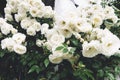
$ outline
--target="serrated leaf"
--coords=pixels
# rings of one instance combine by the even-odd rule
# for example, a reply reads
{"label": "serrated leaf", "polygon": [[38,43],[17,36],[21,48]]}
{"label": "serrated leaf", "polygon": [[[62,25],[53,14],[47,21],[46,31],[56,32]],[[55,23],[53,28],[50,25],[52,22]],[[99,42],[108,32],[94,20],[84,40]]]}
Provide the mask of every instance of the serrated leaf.
{"label": "serrated leaf", "polygon": [[62,46],[60,46],[55,49],[57,50],[61,50],[65,47]]}
{"label": "serrated leaf", "polygon": [[48,59],[45,59],[44,62],[45,67],[47,67],[49,64],[50,63]]}

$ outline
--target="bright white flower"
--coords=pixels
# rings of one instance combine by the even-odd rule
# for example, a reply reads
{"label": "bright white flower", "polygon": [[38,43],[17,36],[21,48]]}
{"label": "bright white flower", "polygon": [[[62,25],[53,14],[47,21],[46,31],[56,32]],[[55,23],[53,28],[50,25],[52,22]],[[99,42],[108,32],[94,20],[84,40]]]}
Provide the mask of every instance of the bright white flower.
{"label": "bright white flower", "polygon": [[25,18],[26,18],[27,15],[23,13],[24,14],[15,14],[15,20],[18,22]]}
{"label": "bright white flower", "polygon": [[11,29],[13,28],[13,26],[9,24],[5,23],[7,24],[3,24],[3,26],[1,26],[1,32],[5,35],[9,34]]}
{"label": "bright white flower", "polygon": [[114,14],[110,16],[112,17],[110,19],[114,22],[112,23],[117,23],[118,19],[118,17]]}
{"label": "bright white flower", "polygon": [[27,0],[30,5],[34,7],[36,7],[40,9],[41,7],[45,6],[43,2],[40,0],[33,0],[35,1],[31,0]]}
{"label": "bright white flower", "polygon": [[36,45],[39,47],[41,47],[45,41],[46,40],[42,40],[38,39],[36,41]]}
{"label": "bright white flower", "polygon": [[92,25],[86,22],[84,23],[78,23],[77,28],[79,32],[90,32],[92,29]]}
{"label": "bright white flower", "polygon": [[37,22],[34,22],[32,26],[37,32],[40,31],[41,27],[41,24]]}
{"label": "bright white flower", "polygon": [[61,33],[65,38],[69,38],[73,35],[72,34],[69,30],[65,29],[59,29],[59,33]]}
{"label": "bright white flower", "polygon": [[21,1],[19,5],[18,3],[18,14],[22,14],[27,12],[29,10],[30,6],[27,2],[23,1],[22,3]]}
{"label": "bright white flower", "polygon": [[100,40],[101,40],[101,38],[105,36],[106,33],[104,32],[105,31],[99,28],[93,28],[93,29],[90,34],[90,36],[88,40],[97,40],[95,39]]}
{"label": "bright white flower", "polygon": [[14,13],[17,12],[17,8],[20,1],[21,0],[11,0],[7,1],[7,2],[9,6],[7,7],[11,7],[12,10],[10,10]]}
{"label": "bright white flower", "polygon": [[46,6],[44,10],[44,17],[47,18],[53,17],[54,12],[53,11],[51,6]]}
{"label": "bright white flower", "polygon": [[103,49],[102,50],[103,55],[109,56],[113,55],[119,50],[120,46],[120,40],[116,35],[112,34],[109,30],[105,29],[105,35],[106,33],[105,38],[104,36],[101,40]]}
{"label": "bright white flower", "polygon": [[94,15],[91,19],[92,23],[94,26],[95,27],[100,27],[100,26],[103,22],[103,20],[100,16],[96,15]]}
{"label": "bright white flower", "polygon": [[14,47],[14,51],[18,54],[22,54],[26,53],[27,50],[26,47],[20,44],[16,44]]}
{"label": "bright white flower", "polygon": [[5,19],[9,21],[12,21],[13,19],[12,15],[10,14],[5,14]]}
{"label": "bright white flower", "polygon": [[68,19],[70,18],[67,19],[63,17],[59,16],[55,16],[55,19],[56,27],[62,29],[68,29],[68,27],[67,27],[70,20]]}
{"label": "bright white flower", "polygon": [[101,46],[99,41],[95,40],[92,40],[90,43],[86,42],[84,42],[82,46],[83,46],[83,49],[82,53],[84,57],[86,57],[90,58],[94,57],[99,54],[101,50]]}
{"label": "bright white flower", "polygon": [[36,32],[34,28],[33,27],[29,27],[27,30],[27,34],[31,36],[35,36],[36,34]]}
{"label": "bright white flower", "polygon": [[36,22],[34,19],[26,18],[21,21],[21,26],[23,29],[27,29],[28,28],[35,22]]}
{"label": "bright white flower", "polygon": [[16,43],[12,38],[6,38],[1,41],[1,45],[2,49],[6,49],[6,47],[9,51],[13,51],[13,48]]}
{"label": "bright white flower", "polygon": [[54,34],[58,34],[57,30],[54,28],[52,29],[50,29],[46,32],[45,37],[48,39],[50,39],[52,35],[53,37]]}
{"label": "bright white flower", "polygon": [[39,9],[35,7],[31,7],[30,9],[30,13],[33,17],[37,17],[39,13],[39,11],[38,13]]}
{"label": "bright white flower", "polygon": [[49,57],[50,62],[51,62],[55,64],[60,64],[58,63],[62,62],[63,59],[62,58],[63,54],[61,53],[53,53],[55,54],[50,54]]}
{"label": "bright white flower", "polygon": [[45,24],[42,24],[41,29],[41,34],[43,34],[47,33],[49,26],[47,23],[43,23]]}
{"label": "bright white flower", "polygon": [[11,32],[13,34],[15,34],[19,31],[17,29],[13,28],[12,27]]}
{"label": "bright white flower", "polygon": [[53,34],[49,40],[48,41],[51,45],[52,47],[55,46],[59,45],[65,42],[65,37],[63,35],[59,34]]}
{"label": "bright white flower", "polygon": [[2,24],[6,24],[6,20],[4,18],[0,18],[0,27],[4,25]]}
{"label": "bright white flower", "polygon": [[4,7],[5,14],[11,14],[11,7],[6,7],[5,9]]}
{"label": "bright white flower", "polygon": [[110,17],[109,14],[114,14],[114,9],[110,6],[105,6],[104,11],[105,14],[109,16],[105,16],[107,17]]}
{"label": "bright white flower", "polygon": [[26,36],[26,35],[21,33],[17,33],[12,36],[13,41],[14,39],[16,43],[21,44],[23,42],[25,42]]}

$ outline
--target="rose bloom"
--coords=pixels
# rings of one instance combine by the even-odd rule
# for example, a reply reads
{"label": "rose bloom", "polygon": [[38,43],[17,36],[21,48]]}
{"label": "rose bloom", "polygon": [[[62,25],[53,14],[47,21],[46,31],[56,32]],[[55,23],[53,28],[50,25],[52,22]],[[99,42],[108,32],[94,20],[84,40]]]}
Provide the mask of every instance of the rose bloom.
{"label": "rose bloom", "polygon": [[93,23],[94,27],[100,27],[100,26],[103,22],[102,16],[101,18],[99,15],[95,15],[91,17],[92,25]]}
{"label": "rose bloom", "polygon": [[2,25],[1,28],[1,32],[5,35],[9,34],[11,30],[13,27],[12,25],[6,23]]}
{"label": "rose bloom", "polygon": [[52,45],[50,46],[56,46],[61,44],[65,42],[65,37],[63,35],[59,34],[53,34],[49,40],[48,38],[48,42]]}
{"label": "rose bloom", "polygon": [[45,24],[42,24],[41,29],[41,34],[44,34],[48,32],[49,25],[47,23],[43,23]]}
{"label": "rose bloom", "polygon": [[13,51],[13,48],[16,43],[12,38],[6,38],[1,41],[1,45],[2,49],[6,49],[6,47],[9,51]]}
{"label": "rose bloom", "polygon": [[5,19],[9,21],[12,21],[13,19],[12,15],[10,14],[5,14]]}
{"label": "rose bloom", "polygon": [[53,17],[54,12],[53,11],[51,6],[47,6],[45,7],[43,13],[44,11],[44,15],[42,15],[46,18],[50,18]]}
{"label": "rose bloom", "polygon": [[101,39],[102,49],[103,47],[102,51],[102,54],[108,56],[114,55],[119,49],[120,47],[120,40],[117,36],[113,34],[107,29],[105,29],[104,31],[105,35],[106,36]]}
{"label": "rose bloom", "polygon": [[14,34],[18,33],[18,30],[14,28],[12,28],[11,31],[12,34]]}
{"label": "rose bloom", "polygon": [[49,57],[50,62],[54,63],[55,64],[60,64],[58,63],[62,62],[63,58],[62,60],[62,55],[64,54],[58,53],[54,54],[50,54]]}
{"label": "rose bloom", "polygon": [[26,35],[21,33],[17,33],[13,35],[12,38],[12,39],[16,41],[16,43],[20,44],[25,41],[26,37]]}
{"label": "rose bloom", "polygon": [[37,21],[35,19],[25,18],[21,21],[21,26],[23,29],[27,29],[28,28],[32,25],[33,25],[34,21],[35,22]]}
{"label": "rose bloom", "polygon": [[23,14],[17,13],[19,14],[15,14],[15,20],[18,22],[24,19],[24,17],[25,19],[27,15],[25,14],[27,13],[21,13]]}
{"label": "rose bloom", "polygon": [[27,50],[26,47],[20,44],[16,44],[14,47],[14,51],[18,54],[22,54],[26,53]]}
{"label": "rose bloom", "polygon": [[68,29],[59,29],[59,33],[61,33],[65,38],[69,38],[73,35],[72,34]]}
{"label": "rose bloom", "polygon": [[27,34],[31,36],[35,36],[36,34],[36,32],[34,28],[33,27],[29,27],[27,30]]}
{"label": "rose bloom", "polygon": [[38,13],[39,9],[35,7],[31,7],[30,9],[30,13],[32,16],[33,17],[37,17],[39,13],[39,11]]}
{"label": "rose bloom", "polygon": [[37,32],[40,31],[41,27],[41,24],[38,22],[34,22],[32,26]]}
{"label": "rose bloom", "polygon": [[99,54],[101,50],[101,46],[99,41],[96,40],[92,40],[90,43],[86,42],[84,42],[82,46],[83,48],[83,49],[82,53],[84,57],[86,57],[90,58],[94,57]]}

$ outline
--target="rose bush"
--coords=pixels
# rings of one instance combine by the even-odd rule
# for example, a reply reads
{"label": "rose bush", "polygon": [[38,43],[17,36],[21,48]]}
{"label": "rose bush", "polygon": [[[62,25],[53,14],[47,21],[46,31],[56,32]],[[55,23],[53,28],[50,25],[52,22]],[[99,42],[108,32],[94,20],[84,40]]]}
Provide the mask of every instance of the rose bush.
{"label": "rose bush", "polygon": [[102,80],[106,79],[111,80],[115,80],[118,75],[119,75],[120,71],[120,34],[120,20],[119,14],[120,10],[113,5],[112,3],[103,1],[102,0],[98,1],[94,0],[86,1],[75,0],[74,2],[69,0],[55,0],[55,5],[54,9],[50,6],[46,6],[43,0],[8,0],[5,9],[4,7],[5,14],[5,18],[0,18],[0,39],[1,43],[0,52],[0,76],[1,80],[30,80]]}

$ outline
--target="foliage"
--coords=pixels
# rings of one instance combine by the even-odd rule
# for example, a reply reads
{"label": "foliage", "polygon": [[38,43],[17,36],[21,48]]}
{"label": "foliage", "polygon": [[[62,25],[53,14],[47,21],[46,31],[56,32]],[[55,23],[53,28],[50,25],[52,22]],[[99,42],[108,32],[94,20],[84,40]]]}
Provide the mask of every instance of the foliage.
{"label": "foliage", "polygon": [[[82,42],[81,42],[77,39],[76,39],[75,35],[72,35],[72,37],[66,39],[66,42],[61,45],[57,47],[55,51],[61,51],[65,54],[70,53],[70,54],[75,56],[70,60],[64,59],[61,63],[57,64],[54,64],[50,62],[48,58],[51,53],[52,55],[52,52],[46,48],[48,47],[46,46],[36,46],[36,39],[45,40],[43,39],[47,40],[46,39],[45,35],[41,34],[43,32],[39,31],[38,33],[37,31],[35,36],[28,35],[26,32],[26,30],[21,28],[20,22],[17,22],[15,19],[15,13],[12,14],[13,19],[14,20],[10,21],[9,20],[6,22],[14,26],[14,28],[18,30],[18,31],[27,35],[26,38],[27,46],[26,44],[27,50],[28,51],[24,54],[17,54],[14,52],[8,52],[8,50],[7,49],[3,50],[1,46],[0,49],[0,80],[103,80],[106,78],[109,80],[116,80],[117,75],[120,74],[120,55],[113,55],[109,57],[107,57],[104,55],[100,54],[92,58],[87,58],[82,55]],[[32,17],[30,13],[28,12],[27,11],[27,16],[31,18],[29,19],[34,19],[41,24],[47,23],[49,25],[49,29],[51,29],[54,22],[54,19],[50,17],[51,18],[44,18]],[[108,25],[112,26],[110,30],[111,30],[111,32],[115,34],[120,38],[120,22],[116,23],[118,24],[113,24],[109,21],[105,22],[104,21],[104,25]],[[1,34],[0,35],[0,41],[7,37],[11,37],[12,35],[11,33],[7,35]],[[86,37],[86,34],[84,33],[79,33],[82,37]],[[118,10],[118,9],[116,9],[116,13],[120,12]],[[72,49],[71,47],[69,51],[69,46],[72,46]],[[119,13],[118,16],[120,16]],[[24,41],[23,44],[25,44]]]}

